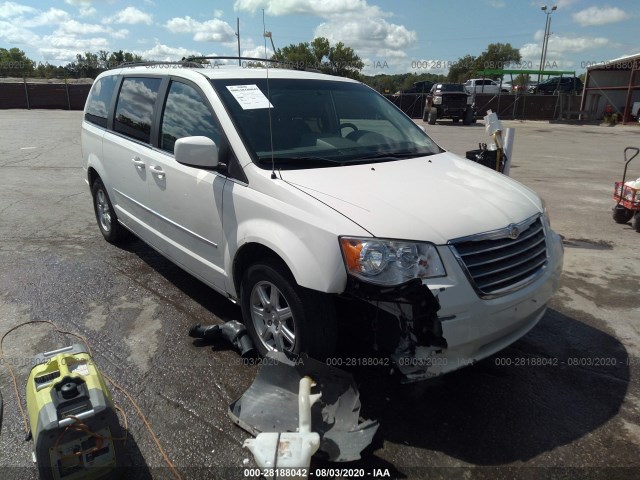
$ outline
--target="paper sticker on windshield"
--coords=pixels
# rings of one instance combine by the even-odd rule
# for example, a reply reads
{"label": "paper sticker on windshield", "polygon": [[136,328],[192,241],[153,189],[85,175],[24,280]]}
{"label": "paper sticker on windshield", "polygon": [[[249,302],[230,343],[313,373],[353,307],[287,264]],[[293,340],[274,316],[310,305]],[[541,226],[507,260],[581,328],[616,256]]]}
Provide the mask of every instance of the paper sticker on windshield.
{"label": "paper sticker on windshield", "polygon": [[255,85],[243,85],[227,86],[228,89],[244,110],[256,109],[273,108],[273,106],[259,88]]}

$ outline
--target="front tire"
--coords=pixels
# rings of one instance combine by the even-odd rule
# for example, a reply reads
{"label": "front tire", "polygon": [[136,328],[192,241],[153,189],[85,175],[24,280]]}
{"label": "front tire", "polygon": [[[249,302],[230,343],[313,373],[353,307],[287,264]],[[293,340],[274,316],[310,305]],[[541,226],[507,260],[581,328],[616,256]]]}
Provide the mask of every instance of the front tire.
{"label": "front tire", "polygon": [[435,125],[437,118],[437,110],[436,108],[432,108],[429,110],[427,122],[431,125]]}
{"label": "front tire", "polygon": [[101,233],[107,242],[114,244],[122,243],[130,238],[130,234],[118,221],[117,216],[110,200],[106,188],[99,177],[94,183],[91,190],[93,199],[94,210],[98,226]]}
{"label": "front tire", "polygon": [[463,120],[463,124],[466,125],[470,125],[473,121],[474,117],[472,108],[468,108],[465,112]]}
{"label": "front tire", "polygon": [[332,299],[323,293],[300,287],[282,262],[274,260],[265,260],[248,268],[243,278],[241,286],[241,307],[245,325],[259,353],[264,356],[270,351],[285,351],[297,354],[305,352],[313,358],[324,359],[334,351],[337,340],[337,328]]}

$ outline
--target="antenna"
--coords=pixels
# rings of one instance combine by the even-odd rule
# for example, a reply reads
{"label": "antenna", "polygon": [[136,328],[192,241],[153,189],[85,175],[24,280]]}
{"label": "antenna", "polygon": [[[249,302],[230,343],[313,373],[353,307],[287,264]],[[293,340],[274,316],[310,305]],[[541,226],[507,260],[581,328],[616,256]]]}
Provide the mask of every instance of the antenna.
{"label": "antenna", "polygon": [[[272,120],[271,109],[269,105],[268,109],[269,127],[270,143],[271,151],[272,169],[271,178],[276,179],[274,154],[273,141]],[[264,51],[264,56],[267,61],[266,44],[266,35],[265,14],[264,9],[262,9],[263,25]],[[271,105],[270,93],[269,80],[269,66],[267,63],[266,67],[267,93],[268,104]]]}

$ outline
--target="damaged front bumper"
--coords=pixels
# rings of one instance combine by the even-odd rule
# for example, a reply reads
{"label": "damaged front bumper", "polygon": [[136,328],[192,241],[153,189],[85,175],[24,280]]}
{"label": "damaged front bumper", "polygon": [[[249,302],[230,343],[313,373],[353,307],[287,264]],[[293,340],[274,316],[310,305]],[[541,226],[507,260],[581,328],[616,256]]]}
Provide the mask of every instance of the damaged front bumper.
{"label": "damaged front bumper", "polygon": [[436,279],[427,284],[417,279],[396,287],[380,287],[349,277],[345,293],[350,299],[361,302],[368,319],[373,325],[375,350],[388,355],[406,383],[432,378],[469,366],[502,350],[521,338],[535,326],[545,314],[548,302],[559,287],[563,260],[562,244],[558,235],[552,232],[547,236],[548,264],[542,276],[524,288],[498,298],[482,299],[478,297],[449,249],[440,249],[440,254],[448,276]]}
{"label": "damaged front bumper", "polygon": [[448,348],[448,343],[443,334],[442,322],[436,313],[441,309],[438,299],[420,279],[414,279],[398,286],[384,287],[374,285],[350,276],[345,293],[355,299],[364,301],[389,314],[385,325],[376,325],[379,335],[395,334],[395,345],[389,353],[394,364],[401,373],[405,382],[415,381],[433,377],[438,375],[431,372],[438,355]]}

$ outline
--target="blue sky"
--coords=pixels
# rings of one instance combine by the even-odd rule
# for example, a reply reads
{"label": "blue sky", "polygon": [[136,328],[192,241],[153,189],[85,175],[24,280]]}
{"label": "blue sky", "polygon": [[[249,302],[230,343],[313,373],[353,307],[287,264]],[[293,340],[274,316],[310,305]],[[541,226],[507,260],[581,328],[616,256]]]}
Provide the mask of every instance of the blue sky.
{"label": "blue sky", "polygon": [[[543,1],[519,0],[395,0],[184,0],[180,2],[166,2],[159,0],[62,0],[42,1],[28,0],[0,1],[0,48],[18,47],[36,62],[65,64],[75,59],[75,53],[122,50],[136,52],[149,59],[177,60],[189,54],[222,55],[237,55],[236,18],[240,18],[240,34],[242,55],[264,57],[263,14],[265,10],[266,31],[271,31],[276,48],[325,36],[335,43],[341,41],[354,48],[367,65],[364,74],[415,72],[446,73],[450,64],[466,54],[479,55],[489,43],[508,42],[522,52],[524,68],[538,68],[546,15],[540,9]],[[637,26],[640,19],[640,2],[636,0],[601,1],[591,0],[557,0],[547,4],[559,6],[552,16],[547,63],[559,69],[584,71],[586,65],[640,52],[640,37]],[[268,41],[267,54],[273,49]]]}

